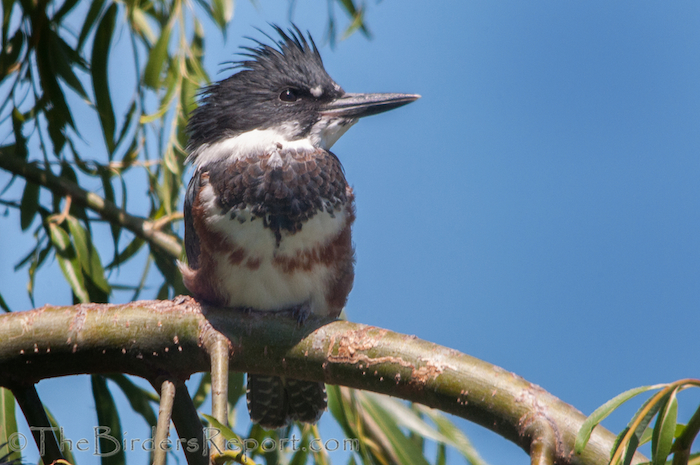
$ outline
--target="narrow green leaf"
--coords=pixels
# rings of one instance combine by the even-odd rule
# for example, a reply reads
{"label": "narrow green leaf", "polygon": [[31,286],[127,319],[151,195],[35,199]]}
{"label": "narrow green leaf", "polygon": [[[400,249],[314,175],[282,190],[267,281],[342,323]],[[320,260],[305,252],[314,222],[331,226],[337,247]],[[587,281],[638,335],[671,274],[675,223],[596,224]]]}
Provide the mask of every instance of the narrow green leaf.
{"label": "narrow green leaf", "polygon": [[[138,140],[138,133],[132,141],[131,145],[127,151],[124,155],[121,161],[123,167],[121,171],[125,171],[132,166],[134,162],[138,159],[139,152],[140,150]],[[122,208],[126,208],[126,189],[123,189],[123,198]]]}
{"label": "narrow green leaf", "polygon": [[346,416],[342,402],[342,397],[339,387],[334,385],[326,385],[327,393],[327,400],[328,408],[334,418],[343,430],[346,436],[350,437],[352,433],[349,425],[347,416]]}
{"label": "narrow green leaf", "polygon": [[[0,147],[0,156],[9,157],[14,157],[16,152],[16,148],[15,144],[3,145],[5,146]],[[18,176],[13,176],[3,190],[3,194],[17,177]]]}
{"label": "narrow green leaf", "polygon": [[214,20],[219,27],[222,33],[225,33],[227,24],[232,18],[235,4],[233,0],[212,0],[212,11],[211,15]]}
{"label": "narrow green leaf", "polygon": [[424,413],[430,420],[434,422],[441,434],[448,438],[447,445],[453,447],[464,457],[468,460],[471,465],[486,465],[486,462],[480,455],[469,439],[460,428],[459,428],[440,411],[418,404],[414,404],[414,407]]}
{"label": "narrow green leaf", "polygon": [[624,455],[623,465],[631,465],[632,460],[636,451],[639,446],[639,438],[637,435],[633,435],[630,439],[628,444],[624,447],[626,447]]}
{"label": "narrow green leaf", "polygon": [[[123,125],[120,133],[117,139],[116,145],[118,146],[124,142],[125,138],[129,133],[130,129],[138,123],[134,117],[136,113],[137,107],[136,100],[133,100],[125,116]],[[136,137],[136,134],[133,134],[132,144]]]}
{"label": "narrow green leaf", "polygon": [[657,419],[652,437],[652,465],[664,465],[668,456],[670,453],[676,429],[678,406],[676,394],[678,390],[674,390],[661,410]]}
{"label": "narrow green leaf", "polygon": [[[22,27],[18,29],[10,40],[6,42],[5,36],[3,36],[3,44],[5,44],[0,52],[0,83],[9,75],[15,72],[19,71],[18,59],[23,48],[25,37]],[[3,15],[3,34],[7,33],[5,21],[9,19],[10,15]],[[3,11],[10,11],[12,10],[3,9]],[[3,6],[7,2],[3,1]]]}
{"label": "narrow green leaf", "polygon": [[[179,184],[179,180],[182,176],[182,166],[183,157],[178,158],[175,152],[171,146],[166,152],[163,157],[163,164],[170,172],[176,176],[177,180],[174,180],[173,184]],[[169,215],[172,214],[172,211],[166,208],[166,210]],[[172,187],[168,190],[172,192]]]}
{"label": "narrow green leaf", "polygon": [[96,31],[93,46],[91,62],[93,88],[95,96],[95,104],[100,120],[104,138],[109,154],[109,158],[111,161],[115,148],[115,129],[116,125],[114,111],[109,90],[108,67],[110,47],[115,25],[117,10],[117,3],[112,3],[100,21]]}
{"label": "narrow green leaf", "polygon": [[141,274],[141,278],[138,283],[134,290],[134,294],[132,296],[131,301],[136,301],[144,288],[145,288],[146,282],[151,265],[153,262],[152,256],[148,256],[145,263]]}
{"label": "narrow green leaf", "polygon": [[354,438],[358,439],[360,450],[356,451],[361,458],[363,463],[375,463],[376,461],[371,452],[378,448],[374,440],[368,437],[367,428],[362,422],[362,414],[360,405],[356,398],[357,391],[347,388],[342,388],[338,386],[327,385],[328,403],[329,409],[340,426],[347,438]]}
{"label": "narrow green leaf", "polygon": [[621,445],[624,438],[628,432],[630,427],[626,427],[617,435],[610,452],[610,458],[612,459],[613,456],[617,451]]}
{"label": "narrow green leaf", "polygon": [[77,4],[78,0],[66,0],[61,6],[52,19],[55,22],[60,22],[62,18],[72,10],[76,4]]}
{"label": "narrow green leaf", "polygon": [[61,35],[57,35],[57,40],[58,40],[63,52],[67,55],[74,67],[76,67],[85,72],[90,72],[90,64],[85,60],[80,51],[73,49],[71,45],[67,43]]}
{"label": "narrow green leaf", "polygon": [[34,259],[38,252],[39,247],[40,248],[41,244],[37,243],[35,247],[17,263],[15,264],[14,269],[15,273],[17,271],[29,263],[30,263],[32,259]]}
{"label": "narrow green leaf", "polygon": [[[643,434],[640,439],[640,446],[645,444],[651,441],[653,433],[653,429],[650,427],[648,427]],[[684,430],[686,425],[679,422],[676,426],[674,434],[674,438],[678,438],[682,434]]]}
{"label": "narrow green leaf", "polygon": [[86,271],[87,275],[95,286],[105,294],[105,299],[111,292],[111,287],[105,276],[105,273],[98,252],[94,246],[90,243],[89,254],[90,262],[89,267]]}
{"label": "narrow green leaf", "polygon": [[577,435],[574,448],[576,454],[581,454],[585,447],[595,426],[596,426],[611,413],[621,405],[632,398],[642,393],[652,390],[659,389],[663,385],[656,385],[652,386],[644,386],[628,390],[618,395],[595,410],[583,423]]}
{"label": "narrow green leaf", "polygon": [[47,257],[49,252],[54,249],[49,242],[41,251],[38,251],[41,246],[40,242],[31,254],[32,259],[29,267],[27,289],[32,306],[35,306],[33,294],[36,271],[41,265]]}
{"label": "narrow green leaf", "polygon": [[348,37],[359,28],[366,37],[370,38],[371,34],[364,21],[364,12],[362,8],[358,8],[353,0],[335,0],[340,3],[342,7],[353,20],[350,26],[345,31],[343,39]]}
{"label": "narrow green leaf", "polygon": [[51,48],[50,53],[50,60],[52,69],[55,74],[61,77],[62,80],[82,97],[87,101],[88,97],[80,81],[72,70],[73,61],[62,45],[62,40],[53,30],[49,29],[51,32],[48,42]]}
{"label": "narrow green leaf", "polygon": [[[208,76],[204,68],[202,61],[204,54],[204,29],[200,21],[194,18],[194,34],[190,45],[191,53],[187,58],[188,74],[193,85],[197,85],[209,81]],[[191,108],[184,107],[190,112]]]}
{"label": "narrow green leaf", "polygon": [[[308,456],[311,448],[309,447],[310,439],[310,434],[305,431],[300,442],[289,463],[289,465],[305,465],[308,460]],[[312,463],[317,464],[324,463],[320,460],[313,460]],[[314,452],[314,456],[318,455]]]}
{"label": "narrow green leaf", "polygon": [[5,388],[0,387],[0,462],[12,463],[16,461],[17,463],[21,463],[21,454],[19,450],[15,450],[10,447],[12,443],[10,439],[18,430],[15,412],[15,400],[10,390]]}
{"label": "narrow green leaf", "polygon": [[326,35],[328,39],[331,49],[334,49],[336,44],[336,29],[334,16],[330,13],[327,20],[327,31]]}
{"label": "narrow green leaf", "polygon": [[[198,80],[196,83],[189,79],[183,79],[181,85],[180,97],[181,107],[185,109],[180,119],[182,126],[186,127],[187,117],[196,107],[196,98],[200,84],[205,80],[200,76],[196,76]],[[183,146],[186,145],[186,141],[179,141]]]}
{"label": "narrow green leaf", "polygon": [[379,427],[379,430],[374,432],[375,435],[383,435],[376,438],[391,455],[397,458],[399,463],[409,463],[419,465],[427,465],[428,463],[421,450],[402,432],[391,418],[378,403],[374,398],[367,396],[363,405],[365,411]]}
{"label": "narrow green leaf", "polygon": [[127,398],[133,410],[144,418],[145,421],[152,427],[156,426],[157,422],[157,418],[152,405],[154,403],[158,406],[159,400],[158,396],[136,385],[126,376],[122,374],[112,374],[110,375],[105,375],[105,377],[115,382],[120,388]]}
{"label": "narrow green leaf", "polygon": [[55,223],[49,222],[48,225],[49,228],[51,241],[58,251],[65,252],[71,244],[69,235],[66,231]]}
{"label": "narrow green leaf", "polygon": [[15,156],[20,157],[18,158],[26,159],[28,154],[27,146],[27,141],[23,134],[22,128],[25,118],[17,107],[13,107],[12,118],[13,131],[15,138]]}
{"label": "narrow green leaf", "polygon": [[[105,200],[115,204],[115,196],[114,189],[112,185],[112,176],[109,169],[100,169],[100,177],[101,177]],[[110,222],[110,229],[112,236],[115,256],[118,252],[118,244],[122,228],[117,222]]]}
{"label": "narrow green leaf", "polygon": [[[636,451],[639,446],[641,438],[651,421],[668,398],[671,393],[668,393],[655,401],[653,396],[644,403],[636,413],[629,423],[626,429],[628,431],[643,413],[643,416],[635,428],[634,433],[629,439],[628,443],[621,442],[619,446],[624,448],[622,465],[630,465]],[[647,406],[653,402],[652,406],[647,411]]]}
{"label": "narrow green leaf", "polygon": [[20,224],[22,230],[26,230],[31,224],[39,208],[39,201],[40,185],[27,181],[24,190],[20,205]]}
{"label": "narrow green leaf", "polygon": [[234,445],[238,440],[238,444],[242,444],[240,436],[233,431],[228,427],[224,425],[217,420],[213,417],[206,414],[201,415],[209,422],[210,426],[219,430],[219,431],[225,440],[234,442]]}
{"label": "narrow green leaf", "polygon": [[85,285],[80,265],[76,256],[70,257],[70,258],[57,251],[56,256],[57,260],[65,278],[71,287],[74,293],[80,302],[86,303],[90,301],[89,295]]}
{"label": "narrow green leaf", "polygon": [[101,455],[101,465],[125,465],[125,455],[124,451],[121,447],[122,432],[117,408],[104,377],[99,375],[91,375],[92,389],[97,413],[99,429],[96,432],[96,437],[99,438],[99,448]]}
{"label": "narrow green leaf", "polygon": [[4,50],[6,45],[9,32],[9,27],[11,23],[12,12],[15,0],[2,0],[2,11],[4,11],[2,24],[1,45]]}
{"label": "narrow green leaf", "polygon": [[358,10],[353,17],[351,24],[347,27],[342,36],[341,41],[346,39],[359,29],[362,29],[364,34],[367,36],[369,32],[365,25],[364,20],[364,14],[363,10]]}
{"label": "narrow green leaf", "polygon": [[89,33],[92,29],[104,6],[105,0],[93,0],[84,21],[80,32],[76,49],[80,52]]}
{"label": "narrow green leaf", "polygon": [[161,29],[161,34],[153,48],[150,51],[144,74],[144,84],[148,87],[155,89],[159,87],[163,66],[168,56],[168,48],[171,30],[171,23],[169,22]]}
{"label": "narrow green leaf", "polygon": [[[155,34],[149,22],[149,18],[146,12],[141,7],[133,7],[131,10],[131,16],[130,20],[132,25],[131,27],[142,37],[145,42],[152,44],[156,42],[158,35]],[[134,0],[130,0],[133,4],[137,2]]]}
{"label": "narrow green leaf", "polygon": [[64,161],[61,165],[61,169],[59,177],[64,178],[76,184],[78,184],[77,174],[73,168],[69,163]]}
{"label": "narrow green leaf", "polygon": [[172,215],[175,206],[173,200],[175,199],[174,195],[177,190],[173,187],[181,182],[181,177],[178,175],[176,180],[172,169],[172,162],[174,157],[172,147],[169,143],[163,155],[163,164],[167,169],[161,170],[161,182],[157,184],[156,191],[159,199],[161,203],[160,208],[164,210],[166,215]]}
{"label": "narrow green leaf", "polygon": [[80,224],[77,218],[71,216],[67,216],[66,219],[78,259],[81,266],[84,270],[89,270],[90,266],[89,249],[89,240],[86,231]]}
{"label": "narrow green leaf", "polygon": [[[49,423],[56,433],[56,437],[60,443],[64,438],[62,435],[63,430],[58,422],[49,409],[44,405],[44,409],[46,413]],[[69,447],[63,447],[62,451],[66,460],[72,464],[76,464],[75,459]]]}
{"label": "narrow green leaf", "polygon": [[[49,136],[51,140],[54,154],[58,157],[60,157],[66,141],[65,133],[66,119],[66,115],[70,115],[68,108],[65,104],[65,99],[62,92],[53,93],[54,100],[53,104],[45,111],[48,124],[48,128]],[[65,112],[58,109],[64,106],[66,110]],[[60,102],[60,104],[56,104],[56,102]]]}
{"label": "narrow green leaf", "polygon": [[87,232],[76,218],[69,215],[66,219],[68,224],[74,246],[77,254],[78,260],[86,276],[102,291],[107,294],[111,293],[111,288],[104,275],[104,270],[97,251],[92,243],[92,241]]}
{"label": "narrow green leaf", "polygon": [[405,427],[411,432],[420,437],[426,438],[437,442],[450,443],[449,439],[443,435],[423,419],[416,410],[413,410],[400,401],[389,397],[371,393],[361,393],[372,398],[375,402],[379,410],[383,410],[382,414],[391,417],[397,425]]}
{"label": "narrow green leaf", "polygon": [[53,150],[56,156],[60,156],[66,142],[65,131],[65,126],[75,127],[70,108],[66,103],[65,96],[53,69],[49,42],[51,33],[49,24],[42,24],[39,31],[34,32],[39,38],[38,45],[35,49],[36,65],[39,72],[40,84],[44,93],[42,98],[46,103],[44,110],[48,126],[48,130],[53,146]]}
{"label": "narrow green leaf", "polygon": [[337,0],[349,16],[355,16],[357,13],[357,8],[355,5],[353,0]]}
{"label": "narrow green leaf", "polygon": [[181,80],[181,76],[178,68],[173,68],[168,74],[166,81],[166,91],[160,102],[158,109],[153,114],[141,116],[139,122],[143,125],[154,121],[164,116],[177,96],[176,91],[178,87],[178,84]]}
{"label": "narrow green leaf", "polygon": [[446,465],[446,448],[445,444],[438,444],[436,461],[436,465]]}
{"label": "narrow green leaf", "polygon": [[126,246],[122,252],[118,254],[112,262],[107,265],[106,269],[111,269],[118,266],[126,261],[136,254],[145,243],[143,239],[136,237]]}
{"label": "narrow green leaf", "polygon": [[0,308],[4,311],[8,313],[12,311],[11,310],[7,304],[2,296],[2,294],[0,294]]}

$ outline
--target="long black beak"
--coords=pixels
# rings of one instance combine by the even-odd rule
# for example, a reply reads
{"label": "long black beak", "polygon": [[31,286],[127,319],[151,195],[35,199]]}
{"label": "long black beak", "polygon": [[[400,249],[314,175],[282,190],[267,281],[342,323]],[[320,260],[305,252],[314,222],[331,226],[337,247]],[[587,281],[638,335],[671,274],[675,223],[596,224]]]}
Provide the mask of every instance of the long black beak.
{"label": "long black beak", "polygon": [[331,116],[359,118],[377,114],[397,108],[419,99],[421,95],[413,94],[386,93],[352,94],[346,93],[345,95],[328,103],[321,108],[321,114]]}

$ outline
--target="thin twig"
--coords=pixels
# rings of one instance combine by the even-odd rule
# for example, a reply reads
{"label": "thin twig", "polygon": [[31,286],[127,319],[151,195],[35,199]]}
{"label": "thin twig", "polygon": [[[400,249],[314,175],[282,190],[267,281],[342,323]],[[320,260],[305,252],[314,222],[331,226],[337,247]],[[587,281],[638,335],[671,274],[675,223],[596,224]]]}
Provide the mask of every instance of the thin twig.
{"label": "thin twig", "polygon": [[154,440],[154,448],[153,465],[165,465],[166,461],[168,448],[166,447],[168,438],[176,388],[174,383],[171,379],[166,379],[161,383],[160,396],[160,402],[158,418]]}
{"label": "thin twig", "polygon": [[[229,363],[229,340],[224,336],[217,332],[212,332],[210,341],[205,340],[205,345],[210,356],[211,364],[212,407],[212,416],[224,426],[228,426],[228,385]],[[223,435],[219,434],[214,439],[214,443],[220,451],[225,451]]]}

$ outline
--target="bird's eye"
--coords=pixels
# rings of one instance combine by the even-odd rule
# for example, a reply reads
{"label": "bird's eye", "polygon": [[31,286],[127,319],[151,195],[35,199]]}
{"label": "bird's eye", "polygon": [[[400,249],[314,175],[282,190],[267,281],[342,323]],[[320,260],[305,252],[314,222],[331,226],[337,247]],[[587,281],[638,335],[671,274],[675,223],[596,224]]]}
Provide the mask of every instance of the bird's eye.
{"label": "bird's eye", "polygon": [[297,101],[299,97],[298,98],[297,92],[293,89],[289,88],[282,91],[279,97],[283,102],[293,102]]}

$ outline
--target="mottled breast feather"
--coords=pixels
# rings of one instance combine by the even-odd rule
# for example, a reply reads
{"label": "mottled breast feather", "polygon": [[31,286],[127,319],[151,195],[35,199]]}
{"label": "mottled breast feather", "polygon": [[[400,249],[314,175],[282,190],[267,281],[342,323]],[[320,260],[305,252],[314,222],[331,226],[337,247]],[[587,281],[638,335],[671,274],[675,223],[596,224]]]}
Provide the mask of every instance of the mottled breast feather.
{"label": "mottled breast feather", "polygon": [[180,265],[186,287],[199,298],[213,305],[249,308],[261,311],[276,311],[306,306],[313,313],[323,316],[338,316],[352,287],[354,272],[354,250],[351,237],[351,227],[355,217],[353,191],[347,184],[340,161],[331,153],[321,149],[286,148],[260,155],[239,158],[229,157],[198,166],[189,185],[185,200],[185,244],[189,265]]}
{"label": "mottled breast feather", "polygon": [[230,211],[231,219],[235,219],[237,212],[251,205],[253,217],[262,219],[266,227],[271,229],[279,243],[282,231],[293,233],[301,230],[303,223],[314,216],[318,211],[337,212],[347,203],[346,190],[347,183],[340,162],[334,154],[320,149],[314,151],[291,149],[286,149],[270,154],[233,160],[226,160],[209,164],[205,168],[209,173],[209,180],[217,195],[219,204],[225,214]]}

